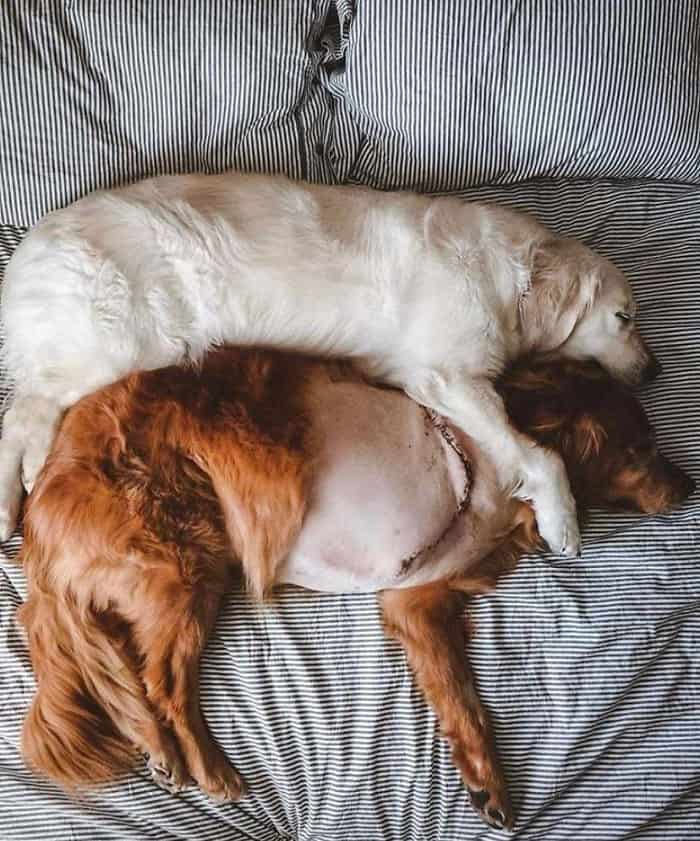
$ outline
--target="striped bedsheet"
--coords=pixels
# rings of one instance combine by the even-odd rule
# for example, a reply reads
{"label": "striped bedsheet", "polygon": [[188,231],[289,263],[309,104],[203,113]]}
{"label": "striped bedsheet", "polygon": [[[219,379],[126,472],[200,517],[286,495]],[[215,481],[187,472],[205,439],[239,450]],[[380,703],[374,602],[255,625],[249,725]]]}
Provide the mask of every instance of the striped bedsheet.
{"label": "striped bedsheet", "polygon": [[[21,724],[35,688],[24,639],[13,617],[25,591],[22,573],[11,561],[19,549],[19,537],[4,545],[0,559],[0,837],[5,841],[82,841],[164,839],[183,841],[352,841],[464,841],[503,837],[476,820],[429,710],[415,688],[400,648],[383,638],[374,596],[322,596],[288,588],[264,608],[236,591],[226,603],[201,666],[203,707],[212,731],[250,784],[250,795],[238,805],[214,805],[195,789],[173,797],[154,787],[142,766],[122,781],[88,795],[72,798],[26,770],[17,751]],[[477,629],[465,654],[474,663],[480,694],[491,713],[517,813],[516,838],[526,841],[689,841],[700,836],[700,495],[669,516],[647,517],[594,512],[584,531],[584,556],[579,560],[529,556],[491,595],[473,599],[469,609]],[[665,454],[700,479],[700,187],[668,182],[554,181],[465,191],[465,198],[504,202],[530,211],[559,232],[580,237],[627,270],[641,304],[641,326],[664,367],[663,376],[642,394]],[[0,254],[3,265],[23,233],[20,228],[0,227]]]}
{"label": "striped bedsheet", "polygon": [[[505,186],[473,189],[464,197],[505,202],[533,212],[558,232],[579,236],[627,269],[642,307],[641,324],[665,371],[643,397],[667,455],[700,479],[700,4],[695,0],[289,0],[1,0],[0,5],[0,270],[30,223],[90,190],[165,172],[239,170],[281,171],[298,178],[453,191],[487,181]],[[173,798],[151,785],[144,768],[98,793],[72,798],[27,772],[17,751],[21,723],[35,688],[24,640],[13,616],[24,592],[16,537],[0,551],[0,841],[180,840],[431,841],[498,838],[475,819],[430,711],[416,691],[400,650],[383,638],[373,596],[324,596],[286,588],[265,609],[232,592],[202,663],[203,706],[214,734],[250,784],[250,795],[238,805],[216,806],[194,790]],[[517,813],[516,838],[532,841],[686,841],[700,837],[700,496],[665,518],[594,513],[584,531],[583,559],[529,558],[491,594],[470,604],[477,631],[465,653],[474,663],[481,695],[492,714]],[[595,179],[512,184],[527,178]]]}

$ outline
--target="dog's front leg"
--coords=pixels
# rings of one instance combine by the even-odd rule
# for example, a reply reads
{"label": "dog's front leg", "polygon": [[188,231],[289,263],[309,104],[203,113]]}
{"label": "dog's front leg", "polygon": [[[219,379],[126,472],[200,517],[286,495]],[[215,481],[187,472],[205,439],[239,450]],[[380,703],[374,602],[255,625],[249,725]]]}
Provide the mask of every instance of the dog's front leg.
{"label": "dog's front leg", "polygon": [[453,759],[470,794],[474,807],[485,822],[498,828],[511,827],[512,819],[505,783],[493,743],[488,717],[477,695],[465,650],[466,636],[463,617],[464,597],[462,593],[451,590],[444,581],[413,588],[384,591],[381,595],[381,608],[386,634],[401,643],[419,687],[438,717],[442,732],[451,744]]}
{"label": "dog's front leg", "polygon": [[490,380],[481,377],[473,378],[467,375],[445,376],[430,372],[405,389],[413,398],[441,413],[473,439],[495,466],[500,487],[506,493],[533,505],[540,535],[552,551],[572,556],[580,554],[580,538],[575,504],[564,465],[558,455],[539,446],[531,439],[517,432],[510,423],[503,403]]}

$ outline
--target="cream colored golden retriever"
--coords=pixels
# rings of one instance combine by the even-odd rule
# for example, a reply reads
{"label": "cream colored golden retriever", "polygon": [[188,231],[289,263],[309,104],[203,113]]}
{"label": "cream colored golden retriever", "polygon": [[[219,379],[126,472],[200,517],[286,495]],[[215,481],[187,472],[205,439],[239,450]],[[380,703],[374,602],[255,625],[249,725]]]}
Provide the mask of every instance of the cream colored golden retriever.
{"label": "cream colored golden retriever", "polygon": [[533,503],[540,532],[554,552],[577,553],[580,545],[575,506],[561,460],[512,429],[492,383],[508,363],[525,353],[580,359],[594,358],[615,376],[634,384],[652,375],[656,368],[635,327],[635,306],[629,284],[612,264],[577,242],[555,236],[528,216],[496,207],[447,198],[298,183],[280,177],[232,174],[159,177],[120,189],[96,193],[48,216],[27,235],[8,265],[2,296],[6,364],[17,391],[5,419],[0,451],[0,537],[8,537],[17,519],[21,495],[20,475],[29,489],[48,452],[61,412],[82,396],[128,373],[201,358],[213,344],[257,345],[354,360],[368,376],[400,388],[470,433],[492,460],[503,492]]}

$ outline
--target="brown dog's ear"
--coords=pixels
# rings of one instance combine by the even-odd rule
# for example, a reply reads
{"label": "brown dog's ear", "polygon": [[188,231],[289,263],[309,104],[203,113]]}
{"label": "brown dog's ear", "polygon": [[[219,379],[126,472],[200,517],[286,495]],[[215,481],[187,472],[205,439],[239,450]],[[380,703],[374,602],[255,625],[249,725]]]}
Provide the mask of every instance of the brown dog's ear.
{"label": "brown dog's ear", "polygon": [[603,425],[590,414],[585,414],[577,420],[574,427],[574,448],[577,458],[581,461],[585,461],[594,456],[598,456],[607,435]]}

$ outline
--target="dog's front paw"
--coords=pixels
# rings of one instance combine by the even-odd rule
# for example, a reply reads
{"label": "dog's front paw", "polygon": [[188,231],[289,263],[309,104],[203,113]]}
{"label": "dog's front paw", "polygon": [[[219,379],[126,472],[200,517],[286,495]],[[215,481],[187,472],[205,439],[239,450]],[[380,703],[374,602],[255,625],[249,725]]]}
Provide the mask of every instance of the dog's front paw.
{"label": "dog's front paw", "polygon": [[50,442],[46,442],[42,445],[36,442],[32,446],[27,448],[22,461],[21,476],[21,482],[27,494],[31,493],[36,482],[38,475],[47,459],[50,447]]}
{"label": "dog's front paw", "polygon": [[534,509],[540,536],[552,552],[571,557],[578,557],[581,553],[581,541],[576,509],[576,504],[571,492],[564,464],[559,457],[536,446],[530,453],[525,472],[525,478],[520,487],[519,497],[531,501]]}
{"label": "dog's front paw", "polygon": [[12,408],[12,423],[17,427],[21,427],[23,447],[21,459],[21,481],[27,493],[31,493],[37,478],[45,463],[53,443],[62,412],[61,407],[54,401],[36,396],[31,396],[17,402]]}
{"label": "dog's front paw", "polygon": [[538,529],[542,538],[548,546],[551,552],[561,554],[568,557],[581,557],[581,539],[576,514],[567,512],[555,512],[551,515],[547,512],[536,510]]}

